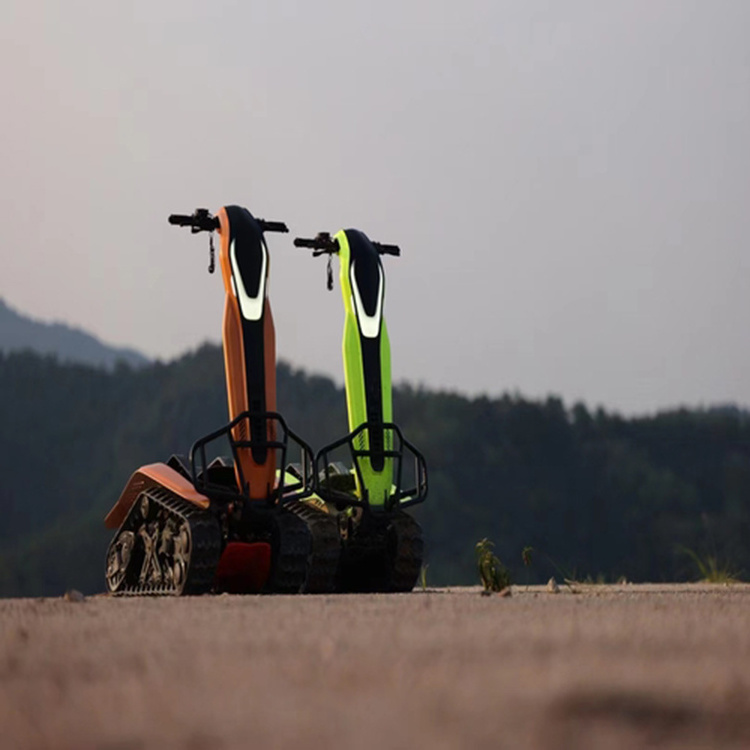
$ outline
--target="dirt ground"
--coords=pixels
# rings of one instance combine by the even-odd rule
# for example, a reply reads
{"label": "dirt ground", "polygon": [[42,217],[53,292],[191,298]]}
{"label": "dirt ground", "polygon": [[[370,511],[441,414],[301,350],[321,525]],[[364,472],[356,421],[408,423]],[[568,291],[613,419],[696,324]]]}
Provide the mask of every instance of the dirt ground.
{"label": "dirt ground", "polygon": [[429,590],[400,595],[236,597],[226,595],[179,599],[115,599],[100,595],[78,602],[61,599],[0,599],[0,748],[106,750],[249,748],[538,748],[543,750],[601,748],[750,748],[750,585],[731,586],[673,585],[584,586],[554,594],[543,588],[514,587],[510,597],[482,597],[477,589]]}

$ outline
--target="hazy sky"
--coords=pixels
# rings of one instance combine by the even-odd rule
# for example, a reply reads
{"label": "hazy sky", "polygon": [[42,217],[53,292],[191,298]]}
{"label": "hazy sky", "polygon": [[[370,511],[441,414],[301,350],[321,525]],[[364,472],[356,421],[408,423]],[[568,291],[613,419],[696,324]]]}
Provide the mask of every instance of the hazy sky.
{"label": "hazy sky", "polygon": [[325,289],[325,264],[291,245],[292,236],[355,226],[378,240],[402,245],[402,258],[386,258],[386,315],[391,333],[394,379],[470,393],[516,391],[535,397],[551,393],[634,414],[679,404],[750,403],[750,4],[744,0],[499,1],[325,0],[291,2],[38,0],[4,0],[0,25],[0,232],[3,262],[0,296],[27,315],[81,326],[107,341],[168,359],[220,334],[223,293],[220,275],[207,275],[207,238],[167,226],[167,214],[237,202],[264,218],[286,220],[293,235],[268,235],[272,264],[271,290],[280,356],[310,370],[340,376],[341,300]]}

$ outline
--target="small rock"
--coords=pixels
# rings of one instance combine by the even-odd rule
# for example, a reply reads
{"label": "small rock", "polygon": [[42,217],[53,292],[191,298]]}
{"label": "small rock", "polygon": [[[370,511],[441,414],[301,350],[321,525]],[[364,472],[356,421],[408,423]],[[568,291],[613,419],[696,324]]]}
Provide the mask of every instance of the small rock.
{"label": "small rock", "polygon": [[510,586],[508,586],[504,588],[499,592],[498,591],[498,596],[504,597],[508,597],[512,596],[512,590]]}
{"label": "small rock", "polygon": [[547,591],[551,593],[558,594],[560,591],[559,585],[557,583],[554,577],[551,577],[547,584]]}
{"label": "small rock", "polygon": [[79,591],[74,589],[70,589],[65,592],[63,599],[66,601],[77,603],[84,602],[86,597]]}

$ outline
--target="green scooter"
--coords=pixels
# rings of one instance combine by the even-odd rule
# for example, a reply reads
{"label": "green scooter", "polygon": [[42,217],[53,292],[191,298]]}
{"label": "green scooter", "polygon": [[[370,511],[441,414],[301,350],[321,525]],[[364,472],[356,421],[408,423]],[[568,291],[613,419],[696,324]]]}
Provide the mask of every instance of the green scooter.
{"label": "green scooter", "polygon": [[[313,239],[295,238],[295,246],[313,249],[313,256],[328,255],[328,289],[333,288],[332,255],[339,257],[339,274],[345,314],[342,346],[349,428],[349,434],[319,450],[315,458],[316,493],[338,517],[342,545],[336,590],[348,592],[406,592],[412,590],[420,573],[423,559],[423,538],[421,526],[404,510],[425,500],[427,495],[427,472],[425,460],[421,453],[403,437],[401,429],[393,422],[390,343],[383,314],[385,281],[380,255],[400,255],[399,247],[372,242],[362,231],[347,229],[334,234],[320,233]],[[343,452],[349,454],[347,464],[335,458]]]}

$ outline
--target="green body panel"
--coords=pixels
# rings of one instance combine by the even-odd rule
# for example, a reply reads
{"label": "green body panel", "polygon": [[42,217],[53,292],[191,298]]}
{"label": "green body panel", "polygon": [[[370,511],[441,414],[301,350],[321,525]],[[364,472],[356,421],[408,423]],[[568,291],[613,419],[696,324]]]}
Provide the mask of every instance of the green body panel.
{"label": "green body panel", "polygon": [[[351,432],[367,421],[367,398],[360,331],[353,302],[350,278],[350,251],[346,233],[340,230],[335,236],[339,243],[340,281],[345,313],[342,348],[349,427]],[[371,506],[383,507],[393,491],[393,459],[385,458],[382,471],[374,470],[369,459],[359,461],[364,487],[357,480],[357,495],[363,498],[365,489]],[[380,329],[380,354],[382,405],[382,417],[384,422],[392,422],[392,392],[390,347],[386,324],[383,316]],[[369,449],[367,430],[359,435],[357,449]],[[391,431],[384,431],[384,449],[392,449],[393,439]]]}

